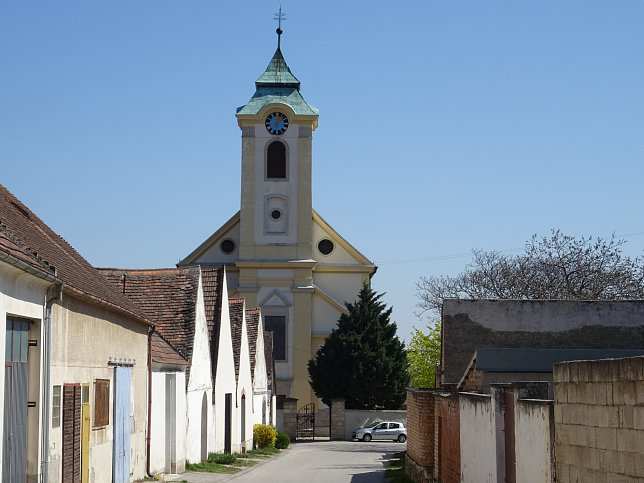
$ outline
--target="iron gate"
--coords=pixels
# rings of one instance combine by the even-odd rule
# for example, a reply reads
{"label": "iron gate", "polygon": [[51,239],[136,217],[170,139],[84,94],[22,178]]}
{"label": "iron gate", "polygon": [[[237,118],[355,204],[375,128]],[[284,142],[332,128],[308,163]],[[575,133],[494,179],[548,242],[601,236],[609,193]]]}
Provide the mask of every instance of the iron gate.
{"label": "iron gate", "polygon": [[296,439],[306,439],[310,438],[315,439],[315,403],[311,403],[299,408],[297,415],[297,430]]}

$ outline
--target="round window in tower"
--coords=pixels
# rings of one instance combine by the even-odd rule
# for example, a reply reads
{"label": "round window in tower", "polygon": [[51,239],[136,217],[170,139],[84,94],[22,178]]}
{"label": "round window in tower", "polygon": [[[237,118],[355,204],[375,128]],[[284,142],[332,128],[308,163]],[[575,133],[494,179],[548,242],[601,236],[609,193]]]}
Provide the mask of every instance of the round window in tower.
{"label": "round window in tower", "polygon": [[282,216],[282,212],[278,209],[272,209],[270,215],[273,220],[279,220]]}
{"label": "round window in tower", "polygon": [[326,255],[328,255],[333,251],[334,247],[334,243],[330,240],[325,238],[318,242],[318,250],[321,254]]}
{"label": "round window in tower", "polygon": [[236,245],[234,241],[230,239],[226,239],[221,242],[220,247],[223,253],[227,254],[231,254],[235,251]]}

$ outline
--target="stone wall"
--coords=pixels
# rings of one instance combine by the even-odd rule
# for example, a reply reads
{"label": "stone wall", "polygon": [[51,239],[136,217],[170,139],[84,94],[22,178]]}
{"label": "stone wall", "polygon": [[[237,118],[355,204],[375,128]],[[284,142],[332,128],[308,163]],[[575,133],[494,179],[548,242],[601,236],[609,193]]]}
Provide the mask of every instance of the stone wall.
{"label": "stone wall", "polygon": [[555,404],[554,408],[556,465],[557,480],[562,482],[587,481],[641,481],[644,477],[644,357],[570,362],[555,365],[553,373]]}
{"label": "stone wall", "polygon": [[345,416],[346,412],[345,407],[345,399],[338,398],[331,401],[331,407],[330,426],[331,424],[330,433],[330,438],[333,440],[340,440],[345,439]]}
{"label": "stone wall", "polygon": [[285,398],[283,402],[283,406],[281,418],[277,418],[282,420],[282,427],[276,427],[281,431],[287,434],[293,442],[296,438],[297,432],[297,409],[298,399],[294,398]]}

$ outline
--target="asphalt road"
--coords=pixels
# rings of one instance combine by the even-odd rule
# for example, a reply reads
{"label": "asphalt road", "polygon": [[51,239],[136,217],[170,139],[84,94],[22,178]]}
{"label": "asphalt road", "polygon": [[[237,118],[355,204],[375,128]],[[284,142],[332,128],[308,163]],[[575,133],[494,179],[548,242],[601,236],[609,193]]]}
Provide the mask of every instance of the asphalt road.
{"label": "asphalt road", "polygon": [[406,444],[378,441],[368,443],[353,441],[304,441],[292,443],[289,448],[278,455],[234,475],[215,475],[187,473],[178,476],[179,481],[184,480],[190,482],[210,482],[231,481],[235,483],[253,482],[270,483],[274,482],[287,483],[374,483],[386,481],[384,476],[388,461],[394,454],[406,450]]}

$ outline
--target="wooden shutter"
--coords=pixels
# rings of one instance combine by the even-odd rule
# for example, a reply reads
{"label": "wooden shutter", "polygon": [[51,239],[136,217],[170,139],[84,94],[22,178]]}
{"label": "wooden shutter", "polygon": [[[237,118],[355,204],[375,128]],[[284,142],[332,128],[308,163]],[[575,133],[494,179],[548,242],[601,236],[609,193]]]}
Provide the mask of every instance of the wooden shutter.
{"label": "wooden shutter", "polygon": [[93,427],[106,426],[109,424],[109,396],[110,380],[104,379],[96,379],[94,385],[95,393],[94,416]]}

